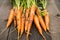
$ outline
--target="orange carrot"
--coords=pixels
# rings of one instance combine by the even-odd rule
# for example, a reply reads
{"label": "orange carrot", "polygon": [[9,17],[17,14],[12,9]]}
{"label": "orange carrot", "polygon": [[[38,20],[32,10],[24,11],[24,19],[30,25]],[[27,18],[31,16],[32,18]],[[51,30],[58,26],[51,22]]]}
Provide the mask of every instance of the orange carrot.
{"label": "orange carrot", "polygon": [[18,35],[18,39],[19,39],[21,28],[22,19],[22,15],[23,7],[21,7],[21,8],[17,10],[17,16],[16,14],[17,21],[17,25]]}
{"label": "orange carrot", "polygon": [[35,5],[32,5],[29,17],[28,29],[27,28],[26,40],[28,40],[28,37],[30,33],[31,25],[32,27],[33,18],[35,13],[36,7]]}
{"label": "orange carrot", "polygon": [[14,10],[12,9],[11,8],[10,13],[7,24],[7,29],[9,27],[12,22],[14,18]]}
{"label": "orange carrot", "polygon": [[28,17],[30,9],[28,8],[26,11],[26,13],[25,18],[26,16],[25,25],[25,32],[27,32],[28,22]]}
{"label": "orange carrot", "polygon": [[39,9],[37,9],[36,13],[37,13],[39,21],[41,25],[44,30],[45,32],[46,30],[46,26],[41,15],[39,14],[41,14],[41,10]]}
{"label": "orange carrot", "polygon": [[15,11],[17,11],[17,7],[12,8],[14,9],[14,27],[18,26],[17,25],[17,21],[16,16],[17,12]]}
{"label": "orange carrot", "polygon": [[22,17],[22,24],[21,29],[21,33],[20,37],[21,37],[24,31],[25,20],[25,16],[23,12]]}
{"label": "orange carrot", "polygon": [[47,29],[49,32],[49,28],[50,18],[48,13],[47,10],[44,10],[45,16],[44,16],[46,27],[47,25]]}
{"label": "orange carrot", "polygon": [[16,27],[16,19],[14,17],[14,27]]}
{"label": "orange carrot", "polygon": [[35,15],[34,18],[34,22],[36,26],[34,26],[38,29],[39,33],[40,35],[41,33],[41,36],[45,39],[43,40],[47,40],[46,39],[42,32],[42,29],[39,23],[38,17]]}

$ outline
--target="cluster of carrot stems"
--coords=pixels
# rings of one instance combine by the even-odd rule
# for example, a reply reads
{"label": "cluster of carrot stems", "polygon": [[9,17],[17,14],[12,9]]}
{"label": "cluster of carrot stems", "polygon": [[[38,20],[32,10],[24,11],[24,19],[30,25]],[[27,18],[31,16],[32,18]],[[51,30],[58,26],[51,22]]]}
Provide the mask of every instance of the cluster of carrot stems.
{"label": "cluster of carrot stems", "polygon": [[[30,27],[30,28],[27,29],[28,30],[28,32],[26,31],[27,37],[26,37],[26,40],[29,40],[28,37],[30,33],[29,34],[33,20],[34,19],[34,22],[37,27],[36,28],[38,29],[40,35],[41,34],[41,36],[44,38],[44,40],[46,40],[45,36],[43,35],[41,27],[39,25],[37,26],[37,24],[36,23],[38,23],[40,21],[41,22],[39,18],[44,17],[46,15],[47,12],[45,13],[45,11],[48,11],[46,10],[47,0],[11,0],[11,2],[13,4],[13,8],[12,9],[14,9],[14,11],[16,11],[22,8],[23,10],[22,12],[25,15],[26,14],[26,11],[27,9],[30,9],[30,12],[28,13],[28,17],[30,15],[30,17],[29,17],[31,20],[27,20],[30,21],[30,25],[28,27]],[[42,27],[47,34],[46,28],[45,27]],[[19,37],[19,33],[18,33],[18,40],[19,40],[19,38],[21,37],[21,34],[20,37]],[[37,18],[39,19],[39,21],[37,21]],[[31,17],[31,15],[34,15],[34,17],[33,16]],[[42,26],[44,25],[45,26],[42,22]],[[9,28],[9,25],[6,27]],[[49,27],[47,29],[49,31]],[[15,10],[17,8],[17,10]],[[19,22],[19,20],[17,20]],[[33,18],[36,17],[36,18]],[[16,29],[19,30],[19,29]],[[38,11],[36,12],[36,11]],[[21,11],[21,10],[20,10]],[[32,21],[32,22],[31,22]],[[18,24],[18,23],[17,23]],[[38,27],[39,26],[39,27]],[[29,29],[29,30],[28,29]],[[19,31],[18,31],[19,32]]]}

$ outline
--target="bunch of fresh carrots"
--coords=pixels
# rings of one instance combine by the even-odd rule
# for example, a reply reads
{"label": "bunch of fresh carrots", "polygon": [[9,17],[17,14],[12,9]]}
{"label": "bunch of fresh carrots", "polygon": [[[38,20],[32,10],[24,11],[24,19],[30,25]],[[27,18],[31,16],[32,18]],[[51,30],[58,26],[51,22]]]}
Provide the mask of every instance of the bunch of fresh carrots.
{"label": "bunch of fresh carrots", "polygon": [[[50,21],[49,14],[46,8],[47,2],[47,0],[39,0],[39,3],[38,0],[11,0],[12,5],[13,3],[13,7],[10,11],[10,14],[8,18],[7,27],[6,25],[7,29],[8,29],[13,21],[14,21],[14,25],[18,32],[18,40],[19,40],[19,39],[22,35],[24,32],[25,30],[26,36],[26,40],[29,40],[28,37],[30,33],[30,30],[32,26],[32,22],[34,21],[35,26],[37,29],[39,33],[44,39],[45,40],[46,40],[45,36],[43,34],[42,29],[46,32],[50,31],[49,30],[49,25]],[[40,5],[41,8],[39,8]]]}

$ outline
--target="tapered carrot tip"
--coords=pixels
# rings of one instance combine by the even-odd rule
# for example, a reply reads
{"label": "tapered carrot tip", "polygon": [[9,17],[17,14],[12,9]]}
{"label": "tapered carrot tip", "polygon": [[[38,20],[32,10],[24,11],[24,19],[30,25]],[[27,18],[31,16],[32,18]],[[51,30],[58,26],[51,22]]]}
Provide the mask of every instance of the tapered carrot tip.
{"label": "tapered carrot tip", "polygon": [[29,35],[33,35],[31,33],[27,32],[26,33],[26,40],[29,40],[28,36],[29,38]]}
{"label": "tapered carrot tip", "polygon": [[49,32],[49,28],[47,28],[48,33]]}
{"label": "tapered carrot tip", "polygon": [[18,32],[18,40],[19,40],[20,36],[19,30]]}
{"label": "tapered carrot tip", "polygon": [[47,27],[47,31],[49,31],[49,30],[50,18],[48,13],[47,10],[44,10],[45,16],[45,23]]}
{"label": "tapered carrot tip", "polygon": [[25,32],[27,32],[28,26],[28,18],[25,22]]}
{"label": "tapered carrot tip", "polygon": [[43,39],[46,40],[46,37],[42,34]]}
{"label": "tapered carrot tip", "polygon": [[22,31],[20,34],[20,39],[23,33]]}
{"label": "tapered carrot tip", "polygon": [[25,26],[25,31],[27,28],[26,29],[27,26],[27,20]]}
{"label": "tapered carrot tip", "polygon": [[32,33],[27,33],[26,31],[26,34],[32,35]]}
{"label": "tapered carrot tip", "polygon": [[25,21],[25,32],[27,32],[28,28],[29,18]]}
{"label": "tapered carrot tip", "polygon": [[28,34],[26,34],[26,40],[29,40],[28,36],[30,35]]}
{"label": "tapered carrot tip", "polygon": [[17,25],[17,22],[15,17],[14,19],[14,27],[18,26]]}
{"label": "tapered carrot tip", "polygon": [[26,39],[27,40],[29,40],[27,36]]}
{"label": "tapered carrot tip", "polygon": [[9,22],[12,22],[8,20],[6,27],[8,28],[9,27],[11,23]]}
{"label": "tapered carrot tip", "polygon": [[19,40],[19,33],[18,35],[18,40]]}
{"label": "tapered carrot tip", "polygon": [[47,32],[45,33],[50,36],[51,36],[51,34]]}

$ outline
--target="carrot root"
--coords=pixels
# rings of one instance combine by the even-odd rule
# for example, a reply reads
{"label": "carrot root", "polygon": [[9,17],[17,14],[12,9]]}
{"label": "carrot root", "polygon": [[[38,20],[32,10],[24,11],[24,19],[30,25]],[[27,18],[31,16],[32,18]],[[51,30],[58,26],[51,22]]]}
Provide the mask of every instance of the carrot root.
{"label": "carrot root", "polygon": [[44,30],[44,31],[48,31],[46,29],[46,26],[41,15],[40,16],[41,12],[40,9],[37,9],[36,13],[37,13],[39,21],[39,22]]}
{"label": "carrot root", "polygon": [[29,7],[26,11],[26,13],[25,18],[26,16],[25,25],[25,32],[27,32],[28,26],[28,18],[30,9]]}
{"label": "carrot root", "polygon": [[21,32],[20,37],[21,37],[24,31],[25,20],[25,16],[26,15],[22,14],[22,21]]}
{"label": "carrot root", "polygon": [[47,27],[47,31],[49,31],[49,25],[50,21],[48,12],[46,11],[48,10],[44,10],[45,16],[44,15],[45,21],[45,23]]}
{"label": "carrot root", "polygon": [[42,29],[39,23],[38,17],[35,15],[34,18],[34,22],[36,26],[37,30],[38,29],[40,35],[41,33],[41,35],[44,39],[45,40],[47,39],[45,37],[42,33]]}
{"label": "carrot root", "polygon": [[14,11],[15,10],[11,9],[10,14],[8,20],[6,27],[8,28],[12,22],[14,18]]}
{"label": "carrot root", "polygon": [[27,34],[26,33],[27,37],[28,38],[30,31],[32,24],[34,16],[36,10],[36,6],[34,5],[32,5],[29,17],[29,21],[28,25]]}

